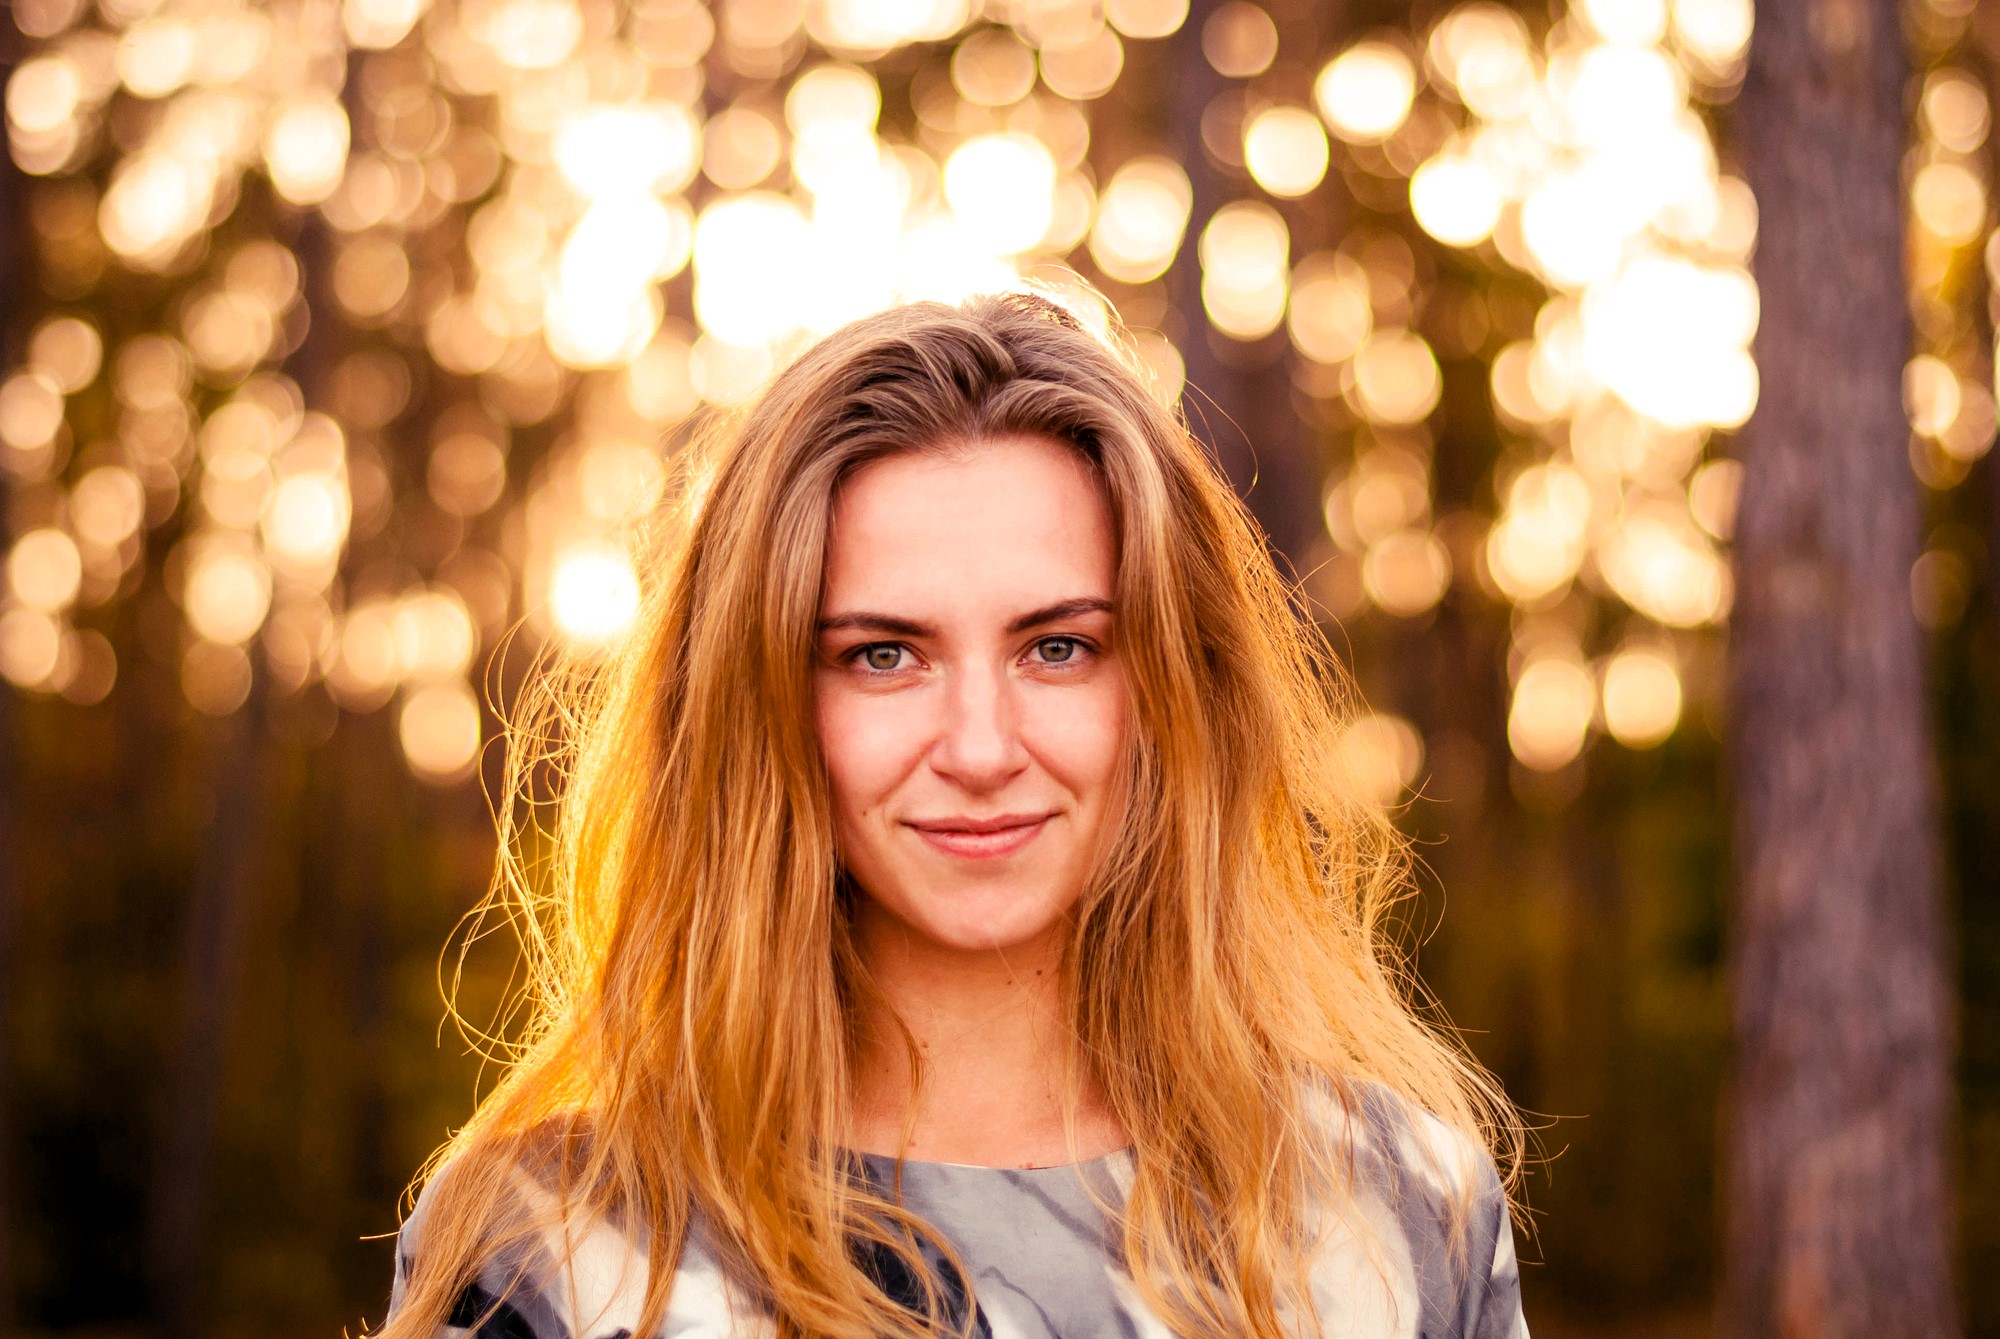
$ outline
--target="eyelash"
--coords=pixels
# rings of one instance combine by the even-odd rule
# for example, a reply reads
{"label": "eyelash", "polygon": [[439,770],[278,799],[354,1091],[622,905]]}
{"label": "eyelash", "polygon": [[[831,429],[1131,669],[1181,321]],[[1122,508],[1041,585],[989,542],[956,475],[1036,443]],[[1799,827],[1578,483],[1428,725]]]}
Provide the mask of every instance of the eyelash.
{"label": "eyelash", "polygon": [[[1091,656],[1097,653],[1097,647],[1087,639],[1074,635],[1050,635],[1038,639],[1031,649],[1039,649],[1051,643],[1067,643],[1076,649],[1069,660],[1039,662],[1042,668],[1065,669],[1084,663]],[[874,642],[858,646],[847,652],[842,658],[844,662],[859,669],[866,675],[885,676],[900,673],[906,667],[900,665],[893,669],[875,669],[867,665],[864,659],[869,652],[885,648],[894,648],[908,655],[915,655],[905,644],[897,642]]]}

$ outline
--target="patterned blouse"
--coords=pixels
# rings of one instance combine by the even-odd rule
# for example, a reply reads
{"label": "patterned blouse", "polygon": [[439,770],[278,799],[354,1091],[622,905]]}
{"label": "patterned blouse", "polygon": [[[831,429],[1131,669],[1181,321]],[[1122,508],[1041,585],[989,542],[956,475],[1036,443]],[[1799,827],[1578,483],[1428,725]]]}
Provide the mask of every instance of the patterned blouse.
{"label": "patterned blouse", "polygon": [[[1350,1339],[1527,1339],[1507,1205],[1491,1159],[1442,1123],[1377,1091],[1365,1094],[1354,1130],[1357,1205],[1379,1243],[1372,1253],[1345,1227],[1330,1233],[1313,1267],[1313,1292],[1322,1334]],[[1073,1165],[1024,1170],[905,1160],[901,1168],[902,1200],[955,1248],[972,1278],[973,1333],[984,1339],[1172,1339],[1116,1260],[1115,1239],[1100,1202],[1116,1206],[1131,1182],[1132,1156],[1124,1151]],[[570,1267],[560,1268],[552,1243],[535,1258],[493,1262],[463,1294],[438,1339],[632,1339],[647,1276],[644,1249],[610,1224],[598,1222],[576,1233]],[[698,1224],[684,1246],[657,1339],[766,1339],[773,1327],[740,1287],[732,1287]],[[1466,1245],[1455,1264],[1444,1233],[1447,1186],[1425,1168],[1459,1166],[1476,1186]],[[425,1202],[422,1195],[398,1238],[390,1314],[401,1304],[420,1245]],[[884,1189],[893,1184],[895,1160],[871,1154],[862,1156],[867,1175]],[[899,1281],[876,1273],[892,1296],[917,1296],[915,1280]],[[1417,1157],[1417,1140],[1427,1140],[1443,1157]]]}

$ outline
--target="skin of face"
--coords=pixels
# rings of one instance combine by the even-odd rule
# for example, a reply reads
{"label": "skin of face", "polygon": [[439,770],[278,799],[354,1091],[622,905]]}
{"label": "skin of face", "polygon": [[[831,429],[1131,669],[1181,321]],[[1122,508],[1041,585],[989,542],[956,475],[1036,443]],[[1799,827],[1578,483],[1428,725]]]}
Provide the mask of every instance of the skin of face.
{"label": "skin of face", "polygon": [[835,498],[814,670],[815,722],[831,785],[839,854],[857,887],[856,930],[862,949],[891,935],[921,955],[1047,950],[1059,940],[1116,814],[1126,735],[1127,694],[1113,644],[1116,541],[1104,488],[1073,447],[1038,437],[1009,437],[875,459],[845,478]]}

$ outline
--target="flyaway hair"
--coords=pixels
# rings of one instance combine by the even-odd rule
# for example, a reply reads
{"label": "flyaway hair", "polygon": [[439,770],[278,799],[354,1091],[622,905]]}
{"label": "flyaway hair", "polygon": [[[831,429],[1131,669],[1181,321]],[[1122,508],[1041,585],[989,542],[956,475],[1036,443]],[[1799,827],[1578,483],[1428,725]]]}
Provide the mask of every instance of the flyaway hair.
{"label": "flyaway hair", "polygon": [[[1133,1140],[1135,1176],[1122,1210],[1121,1264],[1175,1335],[1277,1339],[1311,1316],[1307,1266],[1330,1223],[1366,1230],[1355,1214],[1348,1144],[1362,1084],[1384,1088],[1442,1130],[1428,1174],[1472,1193],[1452,1149],[1490,1147],[1510,1173],[1519,1166],[1520,1126],[1501,1093],[1426,1014],[1384,918],[1410,888],[1409,861],[1392,823],[1339,771],[1334,743],[1353,710],[1346,676],[1316,628],[1298,617],[1263,537],[1181,420],[1154,400],[1133,361],[1054,302],[1020,293],[897,308],[851,324],[807,349],[747,411],[684,452],[642,573],[645,599],[636,626],[608,664],[546,679],[512,739],[500,872],[487,910],[513,918],[532,964],[525,1029],[500,1081],[431,1165],[420,1257],[384,1339],[431,1339],[479,1268],[539,1234],[565,1239],[557,1212],[618,1222],[650,1260],[640,1335],[659,1325],[683,1242],[696,1231],[784,1337],[958,1334],[967,1320],[940,1286],[892,1297],[869,1260],[892,1259],[923,1279],[922,1246],[951,1259],[922,1223],[855,1174],[848,1135],[853,1006],[871,987],[854,947],[811,703],[811,657],[833,497],[846,474],[872,458],[1026,434],[1072,446],[1103,481],[1118,536],[1116,649],[1130,690],[1133,737],[1122,821],[1077,909],[1064,969],[1072,1073],[1090,1073]],[[562,777],[552,856],[537,864],[536,790],[552,766]],[[551,1187],[551,1208],[522,1207],[522,1171]]]}

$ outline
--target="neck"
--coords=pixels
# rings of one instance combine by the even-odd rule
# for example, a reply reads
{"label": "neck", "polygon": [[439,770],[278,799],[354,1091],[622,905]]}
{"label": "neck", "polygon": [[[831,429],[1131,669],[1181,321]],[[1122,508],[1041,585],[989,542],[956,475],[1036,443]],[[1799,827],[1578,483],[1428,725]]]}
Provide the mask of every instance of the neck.
{"label": "neck", "polygon": [[[961,950],[926,941],[863,897],[856,904],[855,944],[877,987],[874,997],[860,1002],[853,1110],[855,1144],[864,1151],[921,1160],[1003,1167],[1048,1166],[1094,1157],[1126,1146],[1125,1133],[1106,1108],[1096,1082],[1087,1072],[1075,1075],[1074,1142],[1066,1119],[1064,1061],[1067,1048],[1060,975],[1064,924],[1037,941],[1001,950]],[[922,1078],[913,1075],[903,1030],[915,1041]]]}

